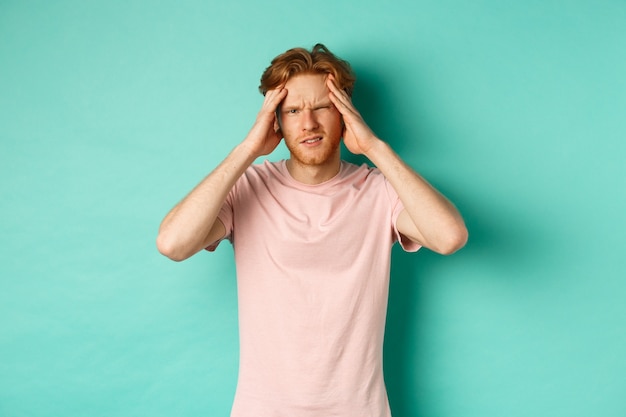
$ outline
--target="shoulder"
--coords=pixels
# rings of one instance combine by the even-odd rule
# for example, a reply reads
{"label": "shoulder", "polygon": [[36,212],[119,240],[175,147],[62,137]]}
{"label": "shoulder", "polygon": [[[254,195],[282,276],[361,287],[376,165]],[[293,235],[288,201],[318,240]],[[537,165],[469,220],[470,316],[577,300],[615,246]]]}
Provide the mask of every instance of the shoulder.
{"label": "shoulder", "polygon": [[370,166],[364,163],[359,165],[344,161],[342,161],[342,166],[340,174],[342,181],[349,182],[353,184],[383,185],[386,180],[383,174],[378,168]]}
{"label": "shoulder", "polygon": [[237,181],[231,191],[230,195],[240,196],[263,192],[270,189],[274,189],[281,186],[286,180],[283,167],[284,161],[271,162],[266,160],[262,162],[253,164],[248,167]]}
{"label": "shoulder", "polygon": [[399,198],[396,192],[382,172],[378,168],[370,166],[366,164],[357,165],[342,161],[342,164],[345,164],[344,168],[342,169],[344,180],[350,183],[351,186],[358,189],[363,192],[379,195],[383,199],[395,205]]}
{"label": "shoulder", "polygon": [[278,179],[285,176],[283,170],[284,161],[273,162],[265,160],[265,161],[253,164],[248,167],[240,179],[240,181],[249,182],[254,182],[261,181],[265,182],[274,179]]}
{"label": "shoulder", "polygon": [[245,170],[245,175],[269,175],[273,173],[279,172],[281,169],[280,165],[281,165],[283,161],[272,162],[265,159],[264,161],[252,164]]}

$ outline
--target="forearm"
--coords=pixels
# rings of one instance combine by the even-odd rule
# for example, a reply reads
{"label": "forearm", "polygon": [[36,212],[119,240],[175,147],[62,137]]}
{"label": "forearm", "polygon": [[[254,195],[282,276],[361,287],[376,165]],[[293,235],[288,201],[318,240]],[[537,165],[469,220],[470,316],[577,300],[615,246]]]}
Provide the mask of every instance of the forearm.
{"label": "forearm", "polygon": [[167,214],[160,226],[157,241],[157,246],[160,252],[171,259],[178,260],[186,259],[202,249],[212,240],[217,240],[223,236],[211,236],[211,232],[215,233],[218,214],[228,194],[238,179],[254,160],[256,155],[247,148],[245,144],[240,144],[202,181],[180,202]]}
{"label": "forearm", "polygon": [[403,224],[407,237],[439,253],[452,253],[464,245],[467,239],[467,230],[460,214],[453,204],[406,164],[391,148],[388,144],[377,139],[374,145],[369,149],[366,155],[380,170],[394,188],[403,204],[412,224],[407,227]]}
{"label": "forearm", "polygon": [[402,161],[388,145],[375,136],[353,104],[349,96],[336,85],[333,77],[329,76],[327,83],[330,93],[330,99],[343,116],[344,122],[343,142],[349,151],[356,154],[364,154],[376,165],[389,181],[399,196],[405,208],[396,221],[396,225],[401,233],[410,239],[437,252],[447,254],[455,251],[464,245],[467,239],[467,231],[459,213],[449,201]]}
{"label": "forearm", "polygon": [[271,153],[281,141],[275,114],[278,104],[285,98],[287,91],[283,86],[267,92],[262,107],[252,128],[244,140],[225,159],[220,165],[216,168],[179,203],[167,214],[161,224],[157,240],[157,246],[160,252],[174,260],[186,259],[211,243],[223,237],[224,227],[216,218],[228,194],[236,182],[257,157]]}

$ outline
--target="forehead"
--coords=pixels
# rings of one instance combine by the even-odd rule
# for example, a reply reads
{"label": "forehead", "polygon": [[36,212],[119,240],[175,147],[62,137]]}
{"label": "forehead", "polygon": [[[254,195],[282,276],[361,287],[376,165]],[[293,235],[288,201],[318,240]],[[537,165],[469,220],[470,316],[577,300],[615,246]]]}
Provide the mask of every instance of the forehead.
{"label": "forehead", "polygon": [[302,102],[319,101],[328,99],[329,90],[326,84],[326,74],[299,74],[291,78],[286,82],[285,87],[287,89],[288,93],[284,101],[285,104],[293,103],[294,104],[298,104]]}

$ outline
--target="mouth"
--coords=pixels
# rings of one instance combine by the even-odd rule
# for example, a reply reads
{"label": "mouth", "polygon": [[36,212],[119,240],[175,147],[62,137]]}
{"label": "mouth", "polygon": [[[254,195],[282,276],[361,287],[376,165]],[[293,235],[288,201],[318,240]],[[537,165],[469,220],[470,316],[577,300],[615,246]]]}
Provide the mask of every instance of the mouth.
{"label": "mouth", "polygon": [[310,137],[300,142],[303,144],[308,144],[306,145],[314,144],[322,140],[322,137],[320,136],[316,136],[314,137]]}

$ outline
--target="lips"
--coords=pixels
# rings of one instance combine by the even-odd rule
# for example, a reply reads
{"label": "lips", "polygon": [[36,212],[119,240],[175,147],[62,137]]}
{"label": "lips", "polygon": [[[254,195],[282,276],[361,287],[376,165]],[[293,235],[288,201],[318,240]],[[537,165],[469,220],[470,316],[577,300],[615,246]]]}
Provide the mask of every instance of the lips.
{"label": "lips", "polygon": [[318,142],[322,140],[322,137],[320,136],[312,136],[314,137],[309,137],[301,141],[302,144],[313,144]]}

